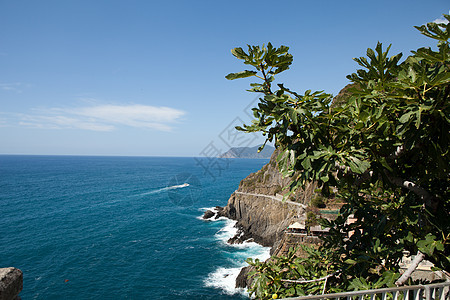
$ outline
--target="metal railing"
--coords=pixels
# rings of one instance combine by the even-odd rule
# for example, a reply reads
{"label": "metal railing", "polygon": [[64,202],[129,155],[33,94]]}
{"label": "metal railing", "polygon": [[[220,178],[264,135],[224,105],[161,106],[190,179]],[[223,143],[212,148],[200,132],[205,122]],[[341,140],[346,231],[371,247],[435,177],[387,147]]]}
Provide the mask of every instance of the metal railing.
{"label": "metal railing", "polygon": [[392,288],[376,289],[372,290],[356,291],[340,293],[306,296],[291,298],[285,298],[291,300],[315,300],[330,299],[363,300],[367,299],[374,300],[376,299],[385,300],[450,300],[449,290],[450,288],[450,282],[444,282],[435,284],[423,285],[407,286]]}

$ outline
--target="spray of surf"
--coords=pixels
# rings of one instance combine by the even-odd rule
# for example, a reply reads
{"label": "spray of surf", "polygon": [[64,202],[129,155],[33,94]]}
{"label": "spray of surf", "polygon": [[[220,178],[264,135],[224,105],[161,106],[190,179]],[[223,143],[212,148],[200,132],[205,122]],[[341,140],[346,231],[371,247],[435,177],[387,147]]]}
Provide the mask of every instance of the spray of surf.
{"label": "spray of surf", "polygon": [[[270,257],[270,247],[264,247],[254,242],[245,242],[241,244],[228,244],[227,241],[237,233],[236,221],[225,218],[222,218],[214,220],[224,222],[224,226],[215,234],[215,238],[219,243],[225,256],[227,257],[227,265],[219,266],[204,279],[205,286],[220,289],[224,293],[229,295],[238,294],[248,295],[246,289],[238,288],[235,287],[236,279],[243,267],[248,266],[245,261],[247,257],[257,258],[264,261]],[[210,210],[214,211],[211,207]]]}

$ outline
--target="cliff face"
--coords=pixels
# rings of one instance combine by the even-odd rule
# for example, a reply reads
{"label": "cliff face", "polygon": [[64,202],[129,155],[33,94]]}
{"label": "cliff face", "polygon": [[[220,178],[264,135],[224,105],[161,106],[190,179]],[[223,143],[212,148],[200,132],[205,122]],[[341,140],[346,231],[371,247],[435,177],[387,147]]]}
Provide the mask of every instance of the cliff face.
{"label": "cliff face", "polygon": [[[279,153],[279,151],[275,150],[272,155],[269,163],[264,166],[261,170],[251,174],[241,181],[238,190],[240,192],[260,194],[275,196],[277,195],[282,195],[286,193],[292,181],[292,178],[285,178],[280,174],[276,160]],[[299,203],[308,205],[316,186],[315,184],[307,184],[303,190],[299,190],[296,194],[291,196],[289,200]]]}
{"label": "cliff face", "polygon": [[237,192],[232,194],[227,205],[222,212],[224,216],[237,221],[237,225],[239,229],[238,235],[229,241],[233,243],[236,242],[238,243],[250,239],[264,246],[272,247],[280,239],[284,229],[291,224],[293,219],[300,217],[304,215],[304,208],[295,204],[286,203],[263,196],[248,194],[241,194]]}
{"label": "cliff face", "polygon": [[237,191],[232,194],[228,202],[227,206],[220,210],[220,215],[224,216],[237,221],[237,225],[239,229],[238,235],[230,240],[231,243],[238,243],[250,239],[264,246],[272,247],[272,253],[280,242],[284,231],[289,225],[296,221],[304,221],[305,217],[305,206],[309,201],[314,190],[314,184],[307,185],[304,190],[300,191],[288,201],[282,202],[283,187],[289,186],[291,179],[282,177],[278,170],[276,159],[279,151],[275,151],[272,155],[270,162],[257,172],[251,174],[246,178],[242,180]]}
{"label": "cliff face", "polygon": [[[241,243],[247,240],[252,240],[266,247],[271,247],[271,255],[285,255],[289,247],[296,247],[300,243],[308,243],[312,241],[294,239],[285,235],[285,229],[291,224],[297,221],[303,223],[306,218],[306,208],[312,198],[316,185],[312,183],[307,185],[286,201],[282,202],[283,196],[287,191],[283,187],[289,187],[292,179],[282,177],[278,170],[276,159],[279,153],[277,150],[273,152],[270,162],[257,172],[251,174],[240,182],[238,190],[232,194],[228,201],[227,207],[222,208],[218,208],[218,216],[223,216],[237,221],[238,232],[236,236],[230,239],[228,243]],[[247,276],[253,267],[248,266],[242,269],[236,280],[236,287],[245,287],[250,285],[251,281]],[[205,218],[209,218],[213,213],[209,211],[205,213]],[[313,243],[318,242],[313,238]]]}

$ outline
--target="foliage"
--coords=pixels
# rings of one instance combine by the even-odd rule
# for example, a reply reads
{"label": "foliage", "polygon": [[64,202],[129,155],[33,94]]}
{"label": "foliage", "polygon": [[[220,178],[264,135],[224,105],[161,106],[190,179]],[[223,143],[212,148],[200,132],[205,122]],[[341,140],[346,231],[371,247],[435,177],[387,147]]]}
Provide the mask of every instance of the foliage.
{"label": "foliage", "polygon": [[[301,246],[307,254],[307,258],[295,257],[296,249],[291,248],[286,256],[281,256],[273,257],[266,261],[252,260],[251,258],[247,259],[247,263],[254,267],[254,270],[249,274],[250,276],[258,274],[255,278],[251,292],[260,298],[268,299],[272,298],[275,293],[278,298],[292,297],[298,295],[306,295],[312,292],[322,292],[325,280],[320,280],[302,284],[283,281],[281,280],[295,280],[307,278],[312,280],[316,279],[320,279],[336,271],[335,267],[330,259],[330,253],[316,250],[310,247]],[[333,292],[338,291],[333,286],[333,278],[327,283],[326,290]]]}
{"label": "foliage", "polygon": [[[264,94],[257,107],[253,109],[254,119],[251,124],[236,128],[247,132],[261,132],[281,150],[277,159],[282,175],[292,177],[291,193],[309,181],[316,181],[325,197],[332,187],[346,203],[335,221],[321,220],[323,226],[330,227],[330,235],[324,238],[324,246],[319,250],[327,255],[329,262],[326,266],[315,265],[315,272],[328,272],[328,266],[333,266],[333,270],[341,270],[342,274],[334,279],[336,288],[340,290],[387,286],[399,275],[399,263],[405,249],[414,254],[419,250],[439,268],[450,271],[449,165],[450,83],[450,49],[449,45],[450,25],[430,23],[416,28],[423,34],[438,41],[436,50],[420,47],[401,63],[402,53],[390,57],[380,42],[374,49],[367,49],[367,56],[354,59],[362,68],[347,77],[354,85],[348,89],[348,100],[339,105],[331,105],[332,96],[322,91],[298,93],[280,84],[274,89],[275,75],[288,69],[293,60],[286,46],[275,48],[269,43],[266,47],[248,46],[248,53],[241,48],[232,49],[232,54],[255,69],[227,75],[228,79],[255,77],[262,79],[262,83],[252,83],[250,91]],[[264,289],[262,285],[251,290],[257,297],[266,298],[266,291],[287,294],[293,288],[282,284],[266,271],[279,269],[273,264],[284,265],[276,257],[272,263],[252,262],[258,271],[254,274],[256,282],[272,279],[274,283]],[[316,293],[314,287],[302,286],[295,288],[295,292]],[[348,225],[346,220],[352,213],[358,220]],[[313,255],[301,263],[312,263]],[[450,21],[450,15],[443,16]],[[289,271],[289,276],[297,273]]]}
{"label": "foliage", "polygon": [[311,199],[311,203],[310,203],[312,207],[320,208],[324,208],[326,207],[325,198],[320,194],[315,194],[313,198]]}
{"label": "foliage", "polygon": [[307,211],[306,216],[306,218],[305,225],[309,232],[311,226],[315,226],[318,225],[318,219],[316,213],[313,211]]}

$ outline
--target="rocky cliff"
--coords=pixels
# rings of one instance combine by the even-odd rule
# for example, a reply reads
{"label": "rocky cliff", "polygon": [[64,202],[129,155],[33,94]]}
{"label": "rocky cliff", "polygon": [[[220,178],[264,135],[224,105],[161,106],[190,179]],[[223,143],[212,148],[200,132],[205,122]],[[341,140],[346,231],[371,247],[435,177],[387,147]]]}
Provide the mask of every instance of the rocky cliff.
{"label": "rocky cliff", "polygon": [[230,239],[229,243],[239,243],[252,238],[256,242],[264,246],[272,247],[280,240],[284,230],[292,223],[294,219],[302,218],[304,216],[305,208],[293,202],[282,202],[280,198],[272,198],[262,194],[253,194],[242,192],[238,191],[232,194],[227,205],[220,213],[222,215],[234,220],[238,221],[236,226],[239,228],[238,234],[234,238]]}
{"label": "rocky cliff", "polygon": [[[291,182],[291,178],[283,178],[278,170],[278,166],[276,162],[278,151],[275,151],[272,155],[269,163],[264,166],[261,170],[251,174],[240,182],[238,190],[233,193],[229,199],[227,206],[218,209],[218,216],[223,216],[237,221],[238,234],[229,240],[230,243],[241,243],[247,240],[252,240],[264,246],[271,247],[271,254],[280,254],[287,246],[287,240],[284,236],[285,229],[291,224],[297,221],[302,222],[306,219],[306,208],[309,203],[311,198],[314,193],[315,185],[309,184],[286,201],[282,201],[283,195],[287,191],[283,188],[289,186]],[[247,276],[248,268],[244,268],[238,278],[238,287],[244,287],[247,283]],[[205,218],[211,217],[212,212],[205,212]],[[291,239],[288,243],[292,244]]]}
{"label": "rocky cliff", "polygon": [[307,185],[304,189],[299,191],[287,201],[281,201],[286,191],[284,187],[290,186],[291,178],[285,178],[280,174],[276,160],[279,151],[275,151],[272,155],[269,163],[264,166],[261,170],[251,174],[240,182],[238,190],[232,194],[228,202],[227,206],[220,211],[220,215],[224,216],[237,221],[237,225],[240,230],[239,236],[231,240],[231,242],[241,242],[247,239],[252,238],[256,242],[266,246],[273,247],[279,241],[284,230],[295,221],[304,221],[305,215],[305,208],[314,192],[314,184]]}
{"label": "rocky cliff", "polygon": [[[292,179],[290,178],[283,177],[279,171],[276,159],[279,153],[278,149],[272,153],[269,163],[263,166],[261,170],[251,174],[241,181],[237,191],[243,193],[250,193],[267,195],[271,196],[282,195],[287,192],[286,188],[292,183]],[[296,194],[290,197],[291,201],[303,204],[308,204],[312,195],[314,194],[315,184],[308,184],[303,190],[299,190]]]}

